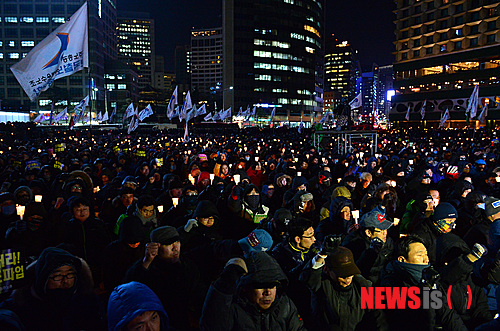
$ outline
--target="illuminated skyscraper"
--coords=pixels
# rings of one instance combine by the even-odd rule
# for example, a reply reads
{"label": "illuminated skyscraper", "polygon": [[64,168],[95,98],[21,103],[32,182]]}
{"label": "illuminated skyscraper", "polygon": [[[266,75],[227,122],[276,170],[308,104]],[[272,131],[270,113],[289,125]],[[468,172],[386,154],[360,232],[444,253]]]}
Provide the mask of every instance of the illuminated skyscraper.
{"label": "illuminated skyscraper", "polygon": [[[396,96],[392,100],[393,106],[390,115],[391,121],[406,123],[405,117],[408,107],[410,107],[410,121],[421,121],[420,110],[426,99],[425,121],[437,124],[442,114],[448,109],[450,112],[452,125],[465,124],[465,107],[475,85],[479,84],[479,95],[482,103],[490,100],[489,109],[500,109],[494,98],[500,94],[500,1],[486,0],[465,0],[461,1],[441,0],[435,1],[397,0],[396,5],[396,47],[394,68]],[[498,111],[489,111],[489,119],[499,118]]]}
{"label": "illuminated skyscraper", "polygon": [[[3,109],[12,110],[27,110],[50,109],[50,105],[53,99],[57,111],[68,105],[75,105],[84,97],[89,94],[89,82],[87,69],[67,77],[56,80],[50,89],[42,93],[36,102],[31,102],[9,69],[11,65],[19,61],[37,44],[74,14],[85,2],[84,0],[47,0],[43,1],[35,0],[2,0],[0,4],[0,25],[2,33],[0,33],[0,97]],[[105,62],[116,60],[116,0],[89,0],[89,6],[90,23],[89,28],[89,51],[93,92],[92,96],[95,107],[103,107],[104,99],[104,84]]]}
{"label": "illuminated skyscraper", "polygon": [[294,0],[274,1],[228,0],[223,2],[223,31],[224,35],[223,78],[223,97],[225,110],[231,106],[234,114],[241,108],[257,106],[259,119],[269,119],[272,107],[276,106],[276,120],[300,121],[300,115],[308,116],[316,112],[321,112],[323,107],[324,19],[325,0]]}
{"label": "illuminated skyscraper", "polygon": [[148,13],[132,12],[119,12],[117,27],[117,33],[118,51],[119,59],[135,69],[139,76],[139,88],[144,88],[155,85],[154,79],[155,67],[155,53],[154,30],[154,20],[150,18]]}

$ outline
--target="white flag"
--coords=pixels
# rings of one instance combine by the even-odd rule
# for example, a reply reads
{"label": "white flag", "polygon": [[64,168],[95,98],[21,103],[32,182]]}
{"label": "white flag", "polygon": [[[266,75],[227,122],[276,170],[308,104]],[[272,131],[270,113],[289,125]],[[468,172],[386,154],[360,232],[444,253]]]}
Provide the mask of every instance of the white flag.
{"label": "white flag", "polygon": [[196,106],[192,106],[194,107],[187,113],[186,119],[186,122],[188,122],[192,119],[196,117],[196,113],[197,111]]}
{"label": "white flag", "polygon": [[304,124],[301,117],[301,121],[298,128],[298,132],[301,133],[302,133],[304,126]]}
{"label": "white flag", "polygon": [[190,93],[190,91],[188,91],[184,102],[181,110],[179,114],[179,120],[181,121],[187,118],[187,113],[192,107],[192,103]]}
{"label": "white flag", "polygon": [[210,113],[204,117],[204,121],[208,121],[213,119],[212,116],[212,114]]}
{"label": "white flag", "polygon": [[96,117],[96,121],[100,122],[101,120],[102,122],[102,117],[101,112],[98,112],[97,116]]}
{"label": "white flag", "polygon": [[153,111],[150,105],[151,104],[148,104],[145,109],[144,109],[139,113],[138,117],[141,122],[146,118],[152,115],[153,115]]}
{"label": "white flag", "polygon": [[102,117],[101,121],[108,121],[109,119],[108,112],[107,109]]}
{"label": "white flag", "polygon": [[135,111],[133,104],[132,102],[127,108],[123,116],[123,118],[124,120],[134,115]]}
{"label": "white flag", "polygon": [[75,111],[78,110],[85,110],[85,106],[86,108],[89,104],[89,96],[87,95],[86,97],[79,102],[80,103],[76,105],[74,109]]}
{"label": "white flag", "polygon": [[170,99],[167,109],[167,116],[170,120],[171,119],[174,117],[175,106],[177,103],[178,87],[176,87]]}
{"label": "white flag", "polygon": [[470,114],[469,118],[471,119],[475,117],[477,114],[477,109],[479,105],[479,94],[478,96],[479,90],[479,85],[475,85],[474,89],[469,99],[467,107],[466,112]]}
{"label": "white flag", "polygon": [[407,113],[406,113],[405,117],[406,121],[409,121],[410,119],[410,105],[408,105]]}
{"label": "white flag", "polygon": [[35,123],[40,123],[45,120],[45,118],[44,114],[39,114],[34,120]]}
{"label": "white flag", "polygon": [[362,92],[360,92],[349,104],[350,108],[353,109],[354,109],[362,107]]}
{"label": "white flag", "polygon": [[222,121],[226,119],[231,117],[231,107],[230,107],[225,111],[221,111],[220,116],[220,120],[222,120]]}
{"label": "white flag", "polygon": [[111,121],[109,122],[113,121],[115,114],[116,116],[117,108],[117,103],[116,103],[110,118],[109,120]]}
{"label": "white flag", "polygon": [[47,90],[52,84],[54,80],[68,76],[83,69],[83,67],[88,67],[88,40],[87,3],[84,3],[77,12],[75,12],[68,22],[61,25],[33,48],[24,59],[10,67],[14,75],[32,102],[36,100],[41,92]]}
{"label": "white flag", "polygon": [[325,113],[321,120],[320,119],[319,123],[322,124],[328,121],[329,117],[329,113],[327,113],[329,112]]}
{"label": "white flag", "polygon": [[129,134],[135,130],[136,130],[139,125],[139,121],[138,117],[137,112],[133,115],[131,122],[129,123],[128,130],[128,134]]}
{"label": "white flag", "polygon": [[450,117],[449,112],[449,111],[447,108],[445,112],[442,116],[439,127],[444,127],[444,126],[446,122],[449,118]]}
{"label": "white flag", "polygon": [[274,108],[276,107],[273,107],[270,118],[271,123],[272,122],[274,118],[276,109]]}
{"label": "white flag", "polygon": [[423,120],[425,116],[426,106],[426,104],[427,100],[425,100],[421,108],[420,115],[421,113],[421,119]]}
{"label": "white flag", "polygon": [[189,141],[188,123],[186,121],[185,127],[185,131],[183,139],[184,144],[185,143]]}
{"label": "white flag", "polygon": [[486,122],[486,118],[488,115],[488,110],[489,104],[486,104],[483,108],[481,113],[480,114],[478,120],[479,118],[480,123],[484,124]]}
{"label": "white flag", "polygon": [[242,108],[241,106],[237,115],[235,116],[240,117],[244,114],[243,113]]}
{"label": "white flag", "polygon": [[206,110],[206,105],[204,104],[197,110],[196,115],[196,116],[205,115],[207,113]]}
{"label": "white flag", "polygon": [[67,106],[61,113],[57,114],[54,118],[54,123],[57,123],[63,119],[68,115],[67,110]]}
{"label": "white flag", "polygon": [[221,114],[223,111],[223,110],[219,112],[215,112],[213,116],[212,115],[212,120],[215,121],[220,120],[221,118]]}

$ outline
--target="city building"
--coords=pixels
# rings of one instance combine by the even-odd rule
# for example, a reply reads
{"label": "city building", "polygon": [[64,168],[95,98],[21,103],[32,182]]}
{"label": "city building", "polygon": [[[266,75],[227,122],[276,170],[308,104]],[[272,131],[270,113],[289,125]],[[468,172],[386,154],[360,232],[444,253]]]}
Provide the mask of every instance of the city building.
{"label": "city building", "polygon": [[117,109],[117,117],[115,118],[115,122],[119,122],[125,110],[130,103],[139,101],[139,88],[138,84],[139,80],[138,73],[129,66],[120,61],[115,61],[106,65],[105,84],[105,105],[104,107],[110,115],[112,110],[116,105]]}
{"label": "city building", "polygon": [[363,101],[363,105],[361,109],[354,110],[353,116],[357,118],[362,119],[367,121],[370,120],[372,115],[378,111],[378,102],[380,95],[378,90],[379,86],[379,69],[377,65],[373,64],[371,71],[362,73],[361,77],[357,78],[356,90],[358,94],[361,90]]}
{"label": "city building", "polygon": [[[20,1],[14,0],[3,0],[0,4],[0,26],[3,33],[0,33],[0,95],[3,110],[20,111],[50,109],[53,101],[57,112],[67,106],[75,105],[86,96],[91,94],[93,109],[100,109],[104,107],[105,92],[104,87],[105,63],[116,60],[116,38],[115,34],[116,20],[116,0],[103,1],[99,0],[89,0],[89,7],[89,53],[92,80],[90,85],[88,70],[85,69],[73,75],[56,80],[51,88],[41,94],[35,102],[31,102],[9,69],[14,64],[21,60],[30,50],[75,13],[86,1],[82,0],[51,1],[27,0]],[[91,84],[92,91],[88,91]]]}
{"label": "city building", "polygon": [[391,101],[394,91],[393,89],[394,79],[393,65],[388,65],[386,66],[380,66],[378,69],[378,77],[379,75],[378,86],[377,109],[379,114],[383,114],[386,116],[388,116],[391,106]]}
{"label": "city building", "polygon": [[[394,87],[397,93],[392,99],[392,107],[389,119],[399,125],[407,125],[421,120],[420,111],[423,104],[427,99],[424,125],[437,125],[441,116],[446,110],[450,111],[452,126],[460,126],[465,124],[465,111],[467,103],[475,85],[479,85],[479,94],[482,105],[489,101],[489,109],[498,109],[499,105],[495,101],[495,97],[500,95],[500,1],[480,0],[451,1],[447,0],[433,1],[400,0],[396,2],[396,31],[394,72],[395,76]],[[498,118],[497,112],[490,111],[488,119],[493,120]],[[405,114],[410,107],[410,122],[405,121]]]}
{"label": "city building", "polygon": [[149,13],[133,12],[118,12],[118,20],[116,29],[118,46],[118,58],[135,69],[139,76],[139,88],[151,87],[155,85],[154,79],[156,62],[155,53],[154,24],[154,20],[150,18]]}
{"label": "city building", "polygon": [[213,110],[216,102],[222,106],[223,50],[223,39],[222,28],[213,28],[211,29],[197,29],[191,31],[191,90],[192,96],[195,102],[201,102],[206,104],[209,110]]}
{"label": "city building", "polygon": [[187,92],[191,87],[191,45],[177,45],[175,49],[174,55],[174,59],[175,63],[174,68],[176,80],[176,84],[178,87],[178,96],[182,102]]}
{"label": "city building", "polygon": [[173,93],[175,88],[175,84],[176,78],[175,73],[164,73],[164,87],[168,98],[170,98],[171,94]]}
{"label": "city building", "polygon": [[223,66],[223,109],[231,108],[235,114],[240,108],[256,107],[258,120],[263,122],[269,120],[271,109],[276,106],[276,121],[300,122],[302,115],[304,122],[311,120],[314,115],[323,111],[324,37],[325,0],[292,0],[278,1],[229,0],[223,2],[223,41],[224,45]]}
{"label": "city building", "polygon": [[157,55],[155,57],[155,64],[154,81],[153,87],[160,90],[165,90],[165,83],[164,79],[165,69],[165,61],[163,56]]}
{"label": "city building", "polygon": [[337,102],[344,98],[345,101],[352,99],[356,93],[356,81],[361,71],[356,57],[357,51],[355,51],[347,41],[338,41],[333,35],[326,38],[325,71],[325,92],[334,91]]}

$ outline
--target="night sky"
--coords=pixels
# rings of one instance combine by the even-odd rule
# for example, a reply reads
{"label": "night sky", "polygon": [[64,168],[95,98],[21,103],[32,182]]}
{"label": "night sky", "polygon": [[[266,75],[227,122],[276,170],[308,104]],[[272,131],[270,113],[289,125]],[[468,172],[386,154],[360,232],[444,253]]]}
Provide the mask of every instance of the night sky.
{"label": "night sky", "polygon": [[[326,29],[327,34],[334,34],[340,40],[349,40],[354,47],[359,50],[359,58],[364,69],[370,69],[373,61],[382,66],[393,62],[393,53],[394,26],[393,22],[395,5],[393,0],[327,0]],[[119,10],[142,11],[151,13],[156,25],[156,53],[165,56],[166,70],[173,71],[173,57],[175,45],[188,44],[190,39],[190,31],[192,27],[199,28],[208,28],[221,26],[222,0],[118,0]]]}

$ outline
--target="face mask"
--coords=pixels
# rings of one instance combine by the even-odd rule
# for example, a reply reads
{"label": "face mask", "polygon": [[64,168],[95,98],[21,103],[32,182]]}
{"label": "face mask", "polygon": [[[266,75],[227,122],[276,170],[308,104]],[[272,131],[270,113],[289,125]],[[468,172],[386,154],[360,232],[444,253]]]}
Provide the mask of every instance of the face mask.
{"label": "face mask", "polygon": [[444,220],[440,220],[436,222],[435,223],[435,224],[439,232],[443,233],[447,233],[454,229],[455,227],[455,222],[451,222]]}
{"label": "face mask", "polygon": [[253,210],[257,208],[259,204],[260,196],[258,195],[251,195],[246,197],[246,201],[251,209]]}
{"label": "face mask", "polygon": [[247,155],[245,158],[246,161],[249,161],[250,159],[249,155],[248,157]]}
{"label": "face mask", "polygon": [[2,214],[8,216],[9,216],[15,213],[16,211],[16,206],[14,205],[9,205],[11,206],[6,206],[2,207]]}
{"label": "face mask", "polygon": [[74,292],[74,288],[64,289],[56,288],[58,289],[47,290],[47,300],[54,304],[59,305],[67,304],[70,300],[72,297]]}

